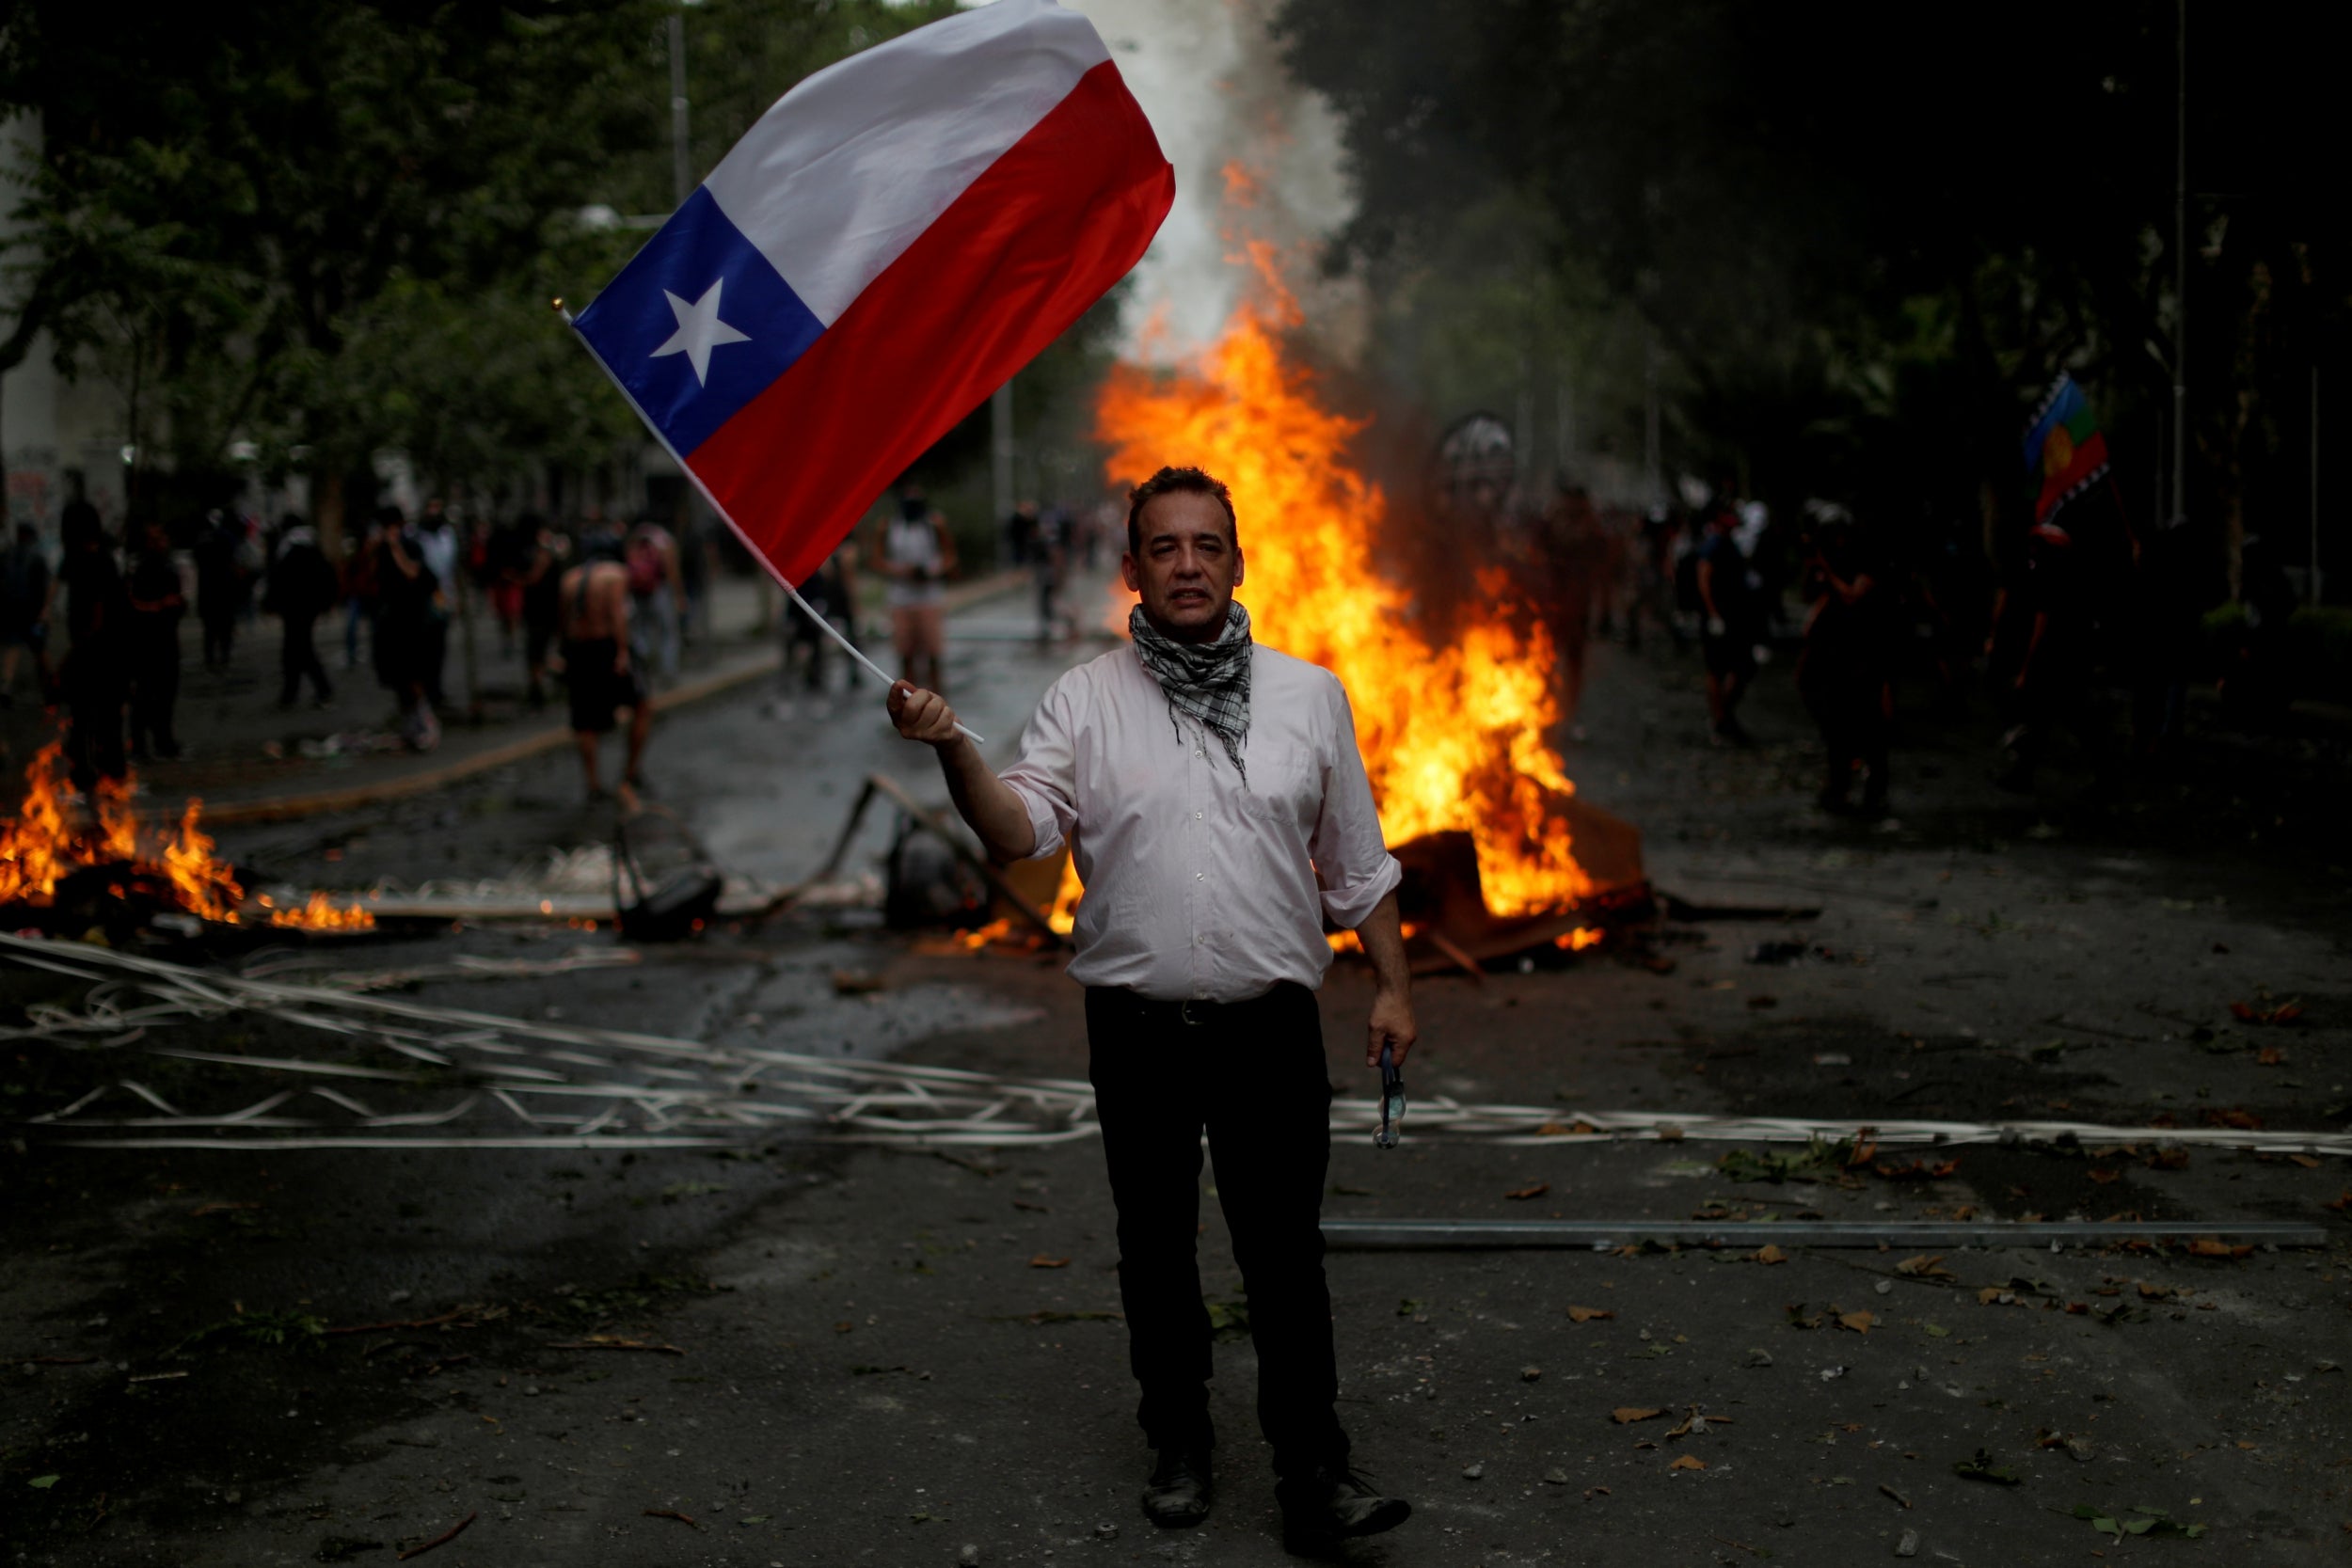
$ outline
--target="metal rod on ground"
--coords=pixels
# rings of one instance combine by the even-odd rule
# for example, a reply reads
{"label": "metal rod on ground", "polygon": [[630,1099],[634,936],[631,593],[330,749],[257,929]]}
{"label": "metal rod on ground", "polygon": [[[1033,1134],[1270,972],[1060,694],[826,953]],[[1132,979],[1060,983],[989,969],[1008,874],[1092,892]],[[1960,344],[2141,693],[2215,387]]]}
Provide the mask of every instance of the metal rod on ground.
{"label": "metal rod on ground", "polygon": [[[856,661],[888,687],[894,680],[869,659],[855,644],[828,620],[813,611],[771,560],[734,519],[670,441],[666,434],[648,417],[633,393],[579,332],[575,319],[560,297],[552,302],[553,309],[636,413],[646,427],[713,511],[786,594]],[[975,744],[984,744],[984,738],[960,721],[955,728]]]}
{"label": "metal rod on ground", "polygon": [[2189,1242],[2208,1238],[2294,1247],[2323,1246],[2328,1241],[2326,1227],[2295,1222],[2223,1221],[2207,1224],[2102,1222],[1696,1222],[1500,1220],[1326,1220],[1321,1228],[1327,1247],[1352,1249],[1468,1249],[1614,1247],[1650,1242],[1681,1246],[1786,1245],[1873,1248],[1880,1246],[2043,1246],[2056,1242],[2098,1244],[2133,1241]]}

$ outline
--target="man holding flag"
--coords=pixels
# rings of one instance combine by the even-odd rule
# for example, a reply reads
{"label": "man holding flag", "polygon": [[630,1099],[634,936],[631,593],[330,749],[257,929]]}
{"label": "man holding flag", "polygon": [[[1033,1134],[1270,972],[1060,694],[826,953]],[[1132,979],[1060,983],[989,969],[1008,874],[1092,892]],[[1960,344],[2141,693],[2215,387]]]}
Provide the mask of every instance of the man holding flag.
{"label": "man holding flag", "polygon": [[1286,1535],[1305,1548],[1394,1528],[1411,1510],[1354,1474],[1335,1410],[1337,1370],[1319,1216],[1327,1166],[1330,1094],[1315,992],[1332,960],[1324,923],[1357,931],[1376,973],[1365,1062],[1401,1065],[1416,1037],[1395,890],[1402,871],[1387,851],[1344,692],[1331,673],[1257,644],[1234,592],[1244,578],[1237,521],[1227,487],[1197,468],[1166,467],[1132,493],[1122,574],[1141,598],[1129,622],[1134,642],[1064,674],[1039,704],[1013,768],[993,773],[940,695],[899,682],[888,703],[901,735],[934,746],[958,811],[1000,861],[1053,855],[1069,843],[1087,890],[1078,909],[1071,976],[1085,985],[1090,1074],[1119,1223],[1120,1275],[1142,1427],[1156,1455],[1143,1510],[1162,1527],[1190,1527],[1209,1513],[1211,1332],[1195,1258],[1203,1132],[1248,1296],[1259,1365],[1258,1418],[1274,1457]]}
{"label": "man holding flag", "polygon": [[[901,732],[938,747],[961,806],[1000,854],[1047,853],[1082,830],[1081,864],[1096,881],[1078,916],[1106,1155],[1121,1216],[1122,1275],[1148,1437],[1158,1452],[1144,1507],[1164,1527],[1196,1525],[1208,1513],[1207,1323],[1192,1257],[1201,1130],[1215,1147],[1261,1347],[1261,1422],[1274,1446],[1286,1528],[1304,1544],[1392,1528],[1410,1512],[1354,1475],[1335,1413],[1336,1369],[1318,1227],[1329,1097],[1313,992],[1330,960],[1323,916],[1359,931],[1380,978],[1369,1059],[1401,1061],[1415,1038],[1394,887],[1344,695],[1329,673],[1255,646],[1232,591],[1242,578],[1236,523],[1223,486],[1194,470],[1170,470],[1139,489],[1129,515],[1128,581],[1146,584],[1134,646],[1064,678],[1034,724],[1020,790],[991,774],[942,698],[901,682],[889,700]],[[809,77],[778,101],[573,325],[686,474],[791,595],[911,462],[1078,318],[1138,261],[1173,201],[1173,172],[1090,24],[1047,0],[1002,0],[915,30]],[[1108,799],[1092,792],[1104,734],[1089,719],[1116,709],[1120,747],[1159,744],[1157,788]],[[1178,788],[1198,800],[1189,821],[1170,814]]]}

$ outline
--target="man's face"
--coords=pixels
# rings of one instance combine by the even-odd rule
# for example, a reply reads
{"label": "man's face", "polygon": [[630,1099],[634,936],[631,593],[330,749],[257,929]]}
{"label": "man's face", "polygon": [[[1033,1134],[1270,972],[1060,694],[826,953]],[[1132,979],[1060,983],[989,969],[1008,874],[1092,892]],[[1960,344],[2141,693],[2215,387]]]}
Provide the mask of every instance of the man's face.
{"label": "man's face", "polygon": [[1146,617],[1164,634],[1179,641],[1212,641],[1223,629],[1233,593],[1243,580],[1243,560],[1223,506],[1211,495],[1176,491],[1153,497],[1137,518],[1141,554],[1128,552],[1121,558],[1125,585],[1139,594]]}

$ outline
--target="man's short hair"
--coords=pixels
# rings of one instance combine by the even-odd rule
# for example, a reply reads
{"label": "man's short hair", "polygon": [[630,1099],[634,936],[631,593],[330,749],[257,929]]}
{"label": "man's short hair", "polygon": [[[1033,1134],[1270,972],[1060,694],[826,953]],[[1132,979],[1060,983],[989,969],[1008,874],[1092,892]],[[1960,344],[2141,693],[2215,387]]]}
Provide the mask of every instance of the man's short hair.
{"label": "man's short hair", "polygon": [[1228,518],[1234,546],[1238,549],[1238,529],[1237,518],[1228,485],[1200,468],[1191,467],[1165,467],[1131,491],[1127,523],[1128,553],[1141,557],[1140,514],[1152,499],[1170,493],[1190,493],[1213,497],[1222,507]]}

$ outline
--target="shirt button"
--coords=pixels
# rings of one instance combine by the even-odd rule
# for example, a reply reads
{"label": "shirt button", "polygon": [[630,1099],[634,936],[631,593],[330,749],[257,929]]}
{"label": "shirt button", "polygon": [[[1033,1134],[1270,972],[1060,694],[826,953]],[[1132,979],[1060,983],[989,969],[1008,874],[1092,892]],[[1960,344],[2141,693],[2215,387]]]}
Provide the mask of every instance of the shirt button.
{"label": "shirt button", "polygon": [[1196,872],[1196,881],[1205,880],[1205,873],[1201,872]]}
{"label": "shirt button", "polygon": [[1200,750],[1196,750],[1193,754],[1197,759],[1203,756],[1204,752]]}
{"label": "shirt button", "polygon": [[1196,819],[1200,819],[1202,817],[1202,814],[1200,810],[1194,813]]}

